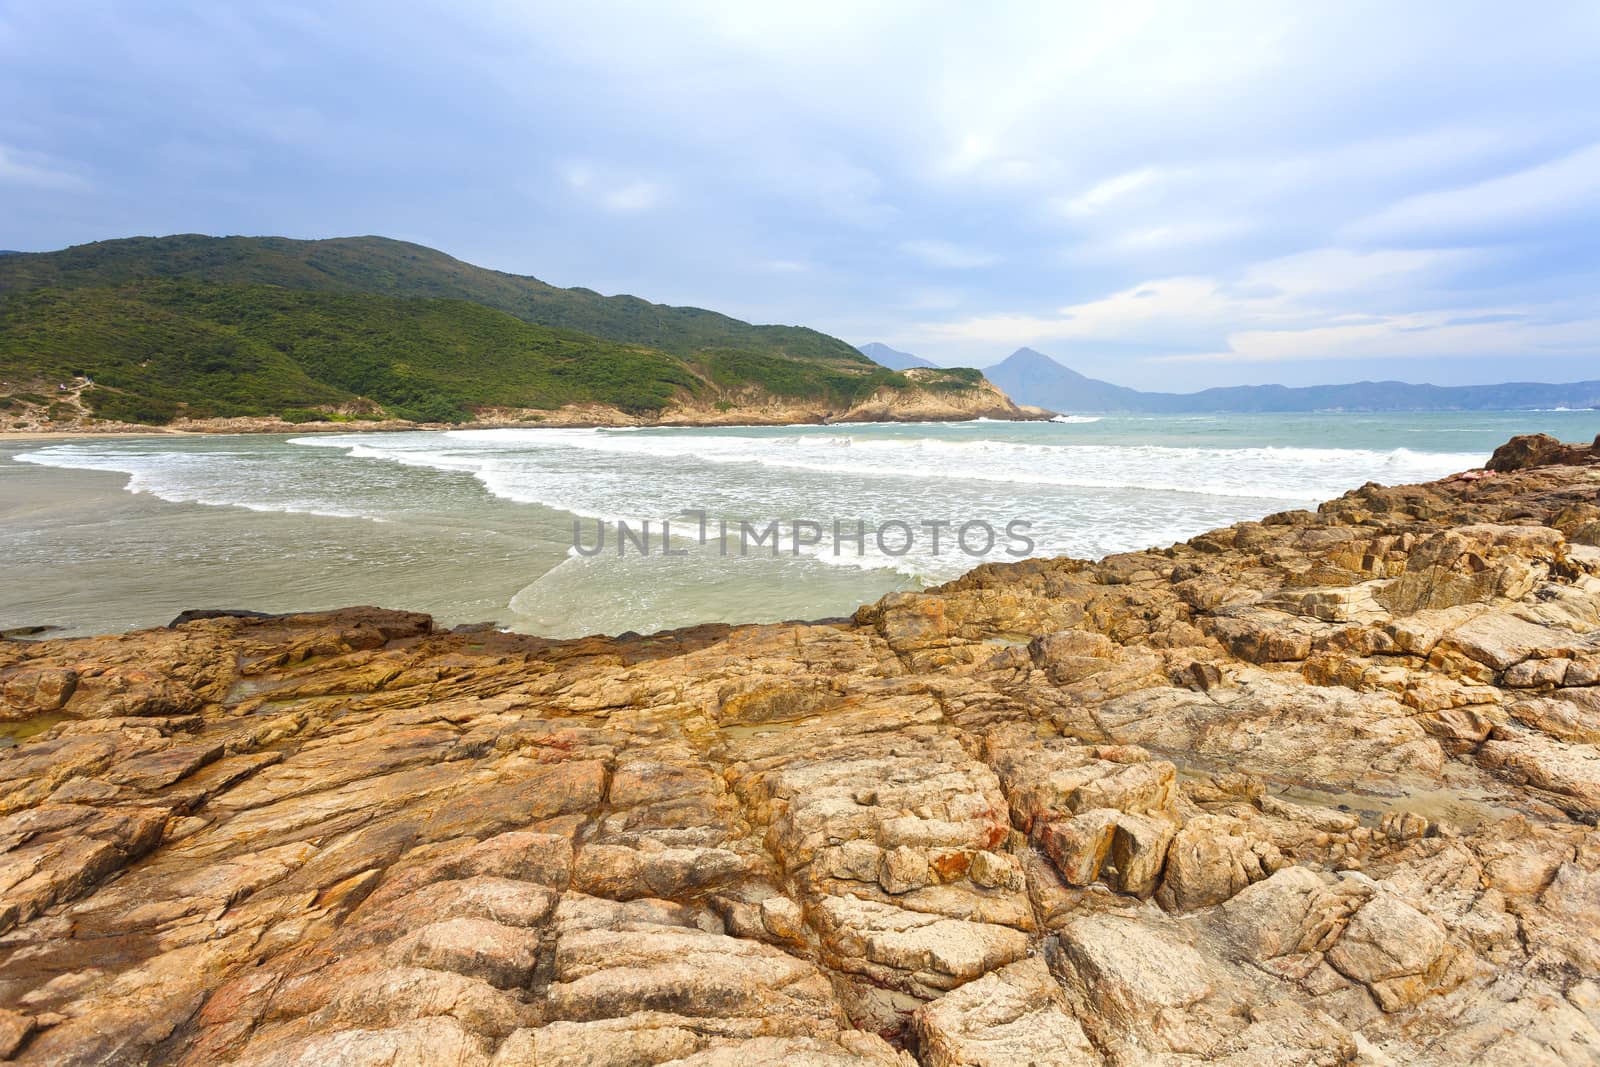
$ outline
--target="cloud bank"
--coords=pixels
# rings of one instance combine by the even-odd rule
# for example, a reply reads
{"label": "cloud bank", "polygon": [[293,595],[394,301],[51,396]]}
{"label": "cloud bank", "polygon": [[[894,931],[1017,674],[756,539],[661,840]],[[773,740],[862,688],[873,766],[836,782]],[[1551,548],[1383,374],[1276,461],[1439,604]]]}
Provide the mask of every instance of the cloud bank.
{"label": "cloud bank", "polygon": [[1297,384],[1382,375],[1448,383],[1600,374],[1600,87],[1600,6],[1544,4],[1535,18],[1502,5],[1467,3],[1008,5],[814,3],[801,8],[733,3],[542,5],[515,3],[255,4],[0,1],[0,192],[8,206],[0,246],[33,250],[136,233],[390,234],[549,281],[712,307],[759,321],[803,322],[856,341],[880,340],[945,363],[988,364],[1026,343],[1113,381],[1170,388],[1276,380]]}

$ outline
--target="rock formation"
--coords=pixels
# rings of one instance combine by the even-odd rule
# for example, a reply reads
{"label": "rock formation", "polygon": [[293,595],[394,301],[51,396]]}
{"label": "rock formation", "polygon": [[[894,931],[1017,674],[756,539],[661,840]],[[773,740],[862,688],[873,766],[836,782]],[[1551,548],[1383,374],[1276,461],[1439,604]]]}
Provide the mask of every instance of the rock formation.
{"label": "rock formation", "polygon": [[[83,395],[91,386],[79,381],[55,393],[47,383],[32,386],[46,395],[0,396],[0,434],[34,435],[124,433],[266,433],[389,432],[423,429],[486,429],[528,427],[732,426],[990,420],[1037,421],[1052,418],[1053,411],[1016,403],[981,375],[972,383],[951,382],[946,370],[915,368],[901,373],[902,385],[884,387],[848,403],[824,395],[798,396],[775,394],[753,387],[704,399],[681,395],[657,412],[638,412],[599,402],[571,403],[555,408],[478,407],[469,423],[420,423],[389,415],[369,400],[326,406],[324,421],[290,422],[277,415],[193,418],[179,418],[161,427],[96,418]],[[353,415],[356,419],[332,418]]]}
{"label": "rock formation", "polygon": [[287,618],[198,613],[161,630],[90,639],[0,642],[5,749],[0,760],[0,1057],[27,1064],[476,1065],[628,1064],[1479,1065],[1600,1063],[1600,465],[1564,462],[1403,488],[1367,486],[1320,507],[1238,524],[1160,551],[985,566],[936,591],[888,596],[845,622],[686,629],[652,636],[553,641],[470,626],[442,632],[422,615],[364,608]]}

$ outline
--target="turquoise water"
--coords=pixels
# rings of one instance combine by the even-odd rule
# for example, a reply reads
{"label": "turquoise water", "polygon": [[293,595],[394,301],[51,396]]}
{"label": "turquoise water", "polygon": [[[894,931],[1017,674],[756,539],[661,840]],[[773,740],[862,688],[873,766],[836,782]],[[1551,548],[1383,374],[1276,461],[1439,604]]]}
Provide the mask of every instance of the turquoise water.
{"label": "turquoise water", "polygon": [[[9,548],[0,564],[0,627],[50,622],[81,633],[162,623],[184,608],[224,606],[286,611],[364,602],[429,611],[448,622],[489,620],[521,630],[561,635],[659,628],[701,622],[837,616],[888,591],[946,581],[980,562],[1029,554],[1089,556],[1171,543],[1223,524],[1316,503],[1368,481],[1394,484],[1428,479],[1482,464],[1493,447],[1517,433],[1543,431],[1585,442],[1600,431],[1600,412],[1527,412],[1460,415],[1112,416],[1041,423],[882,424],[833,427],[605,430],[517,430],[303,436],[164,437],[15,444],[0,450],[0,522]],[[742,523],[757,533],[777,522],[778,551],[738,539]],[[591,558],[574,551],[574,521],[587,548],[605,523],[606,547]],[[672,523],[674,555],[663,555],[662,521]],[[636,534],[619,551],[616,521]],[[652,536],[648,556],[637,545],[647,522]]]}

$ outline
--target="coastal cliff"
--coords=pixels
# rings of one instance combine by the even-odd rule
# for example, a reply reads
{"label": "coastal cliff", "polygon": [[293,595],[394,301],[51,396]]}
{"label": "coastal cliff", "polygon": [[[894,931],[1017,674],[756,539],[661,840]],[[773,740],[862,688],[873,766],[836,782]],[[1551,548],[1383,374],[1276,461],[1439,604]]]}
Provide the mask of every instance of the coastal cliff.
{"label": "coastal cliff", "polygon": [[441,631],[424,615],[370,608],[278,617],[192,612],[163,629],[75,640],[0,640],[0,719],[14,746],[0,753],[0,1054],[30,1064],[1044,1064],[1570,1064],[1600,1057],[1600,448],[1518,438],[1481,470],[1420,486],[1365,486],[1317,508],[1233,525],[1168,548],[1112,556],[986,565],[937,590],[889,595],[849,619],[552,641],[474,626]]}
{"label": "coastal cliff", "polygon": [[279,416],[244,416],[176,419],[161,425],[98,419],[74,385],[49,405],[17,403],[9,411],[0,409],[0,434],[257,433],[335,433],[425,430],[647,426],[726,426],[832,424],[836,423],[965,421],[982,418],[1009,421],[1049,420],[1053,412],[1017,404],[981,376],[972,382],[949,382],[947,371],[911,370],[900,374],[901,382],[848,402],[823,396],[788,397],[749,387],[712,401],[681,394],[659,411],[628,411],[611,404],[592,402],[567,404],[552,410],[501,406],[475,409],[468,421],[447,423],[401,419],[369,406],[343,405],[312,420],[291,422]]}

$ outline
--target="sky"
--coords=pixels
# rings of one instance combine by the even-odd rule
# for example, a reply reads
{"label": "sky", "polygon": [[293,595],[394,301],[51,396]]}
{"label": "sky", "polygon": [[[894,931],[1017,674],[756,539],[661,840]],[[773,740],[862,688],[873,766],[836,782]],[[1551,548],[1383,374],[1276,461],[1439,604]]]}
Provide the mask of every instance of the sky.
{"label": "sky", "polygon": [[384,2],[0,0],[0,247],[35,252],[109,237],[190,232],[318,237],[373,233],[416,241],[484,266],[767,322],[806,324],[856,343],[881,341],[947,365],[988,365],[1027,344],[1093,376],[1148,389],[1391,378],[1444,384],[1600,378],[1600,3],[996,3],[648,3]]}

